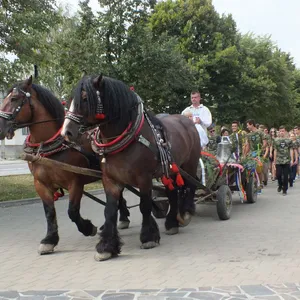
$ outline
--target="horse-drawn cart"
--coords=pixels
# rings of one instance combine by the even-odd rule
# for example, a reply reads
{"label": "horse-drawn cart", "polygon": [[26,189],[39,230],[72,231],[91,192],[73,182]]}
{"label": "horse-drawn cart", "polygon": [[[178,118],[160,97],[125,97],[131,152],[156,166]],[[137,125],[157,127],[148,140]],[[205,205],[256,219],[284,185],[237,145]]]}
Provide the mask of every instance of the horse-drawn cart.
{"label": "horse-drawn cart", "polygon": [[[192,180],[197,187],[195,198],[195,204],[205,204],[211,203],[216,204],[218,216],[222,220],[229,220],[232,207],[232,197],[230,189],[226,183],[226,179],[223,172],[226,172],[226,164],[221,166],[218,160],[212,155],[202,151],[202,159],[199,160],[197,175],[199,181],[189,176],[188,180]],[[101,178],[103,172],[99,171],[75,166],[38,156],[23,153],[21,156],[22,159],[32,163],[38,163],[59,168],[69,172]],[[161,182],[153,181],[153,189],[152,193],[153,199],[153,204],[152,213],[157,218],[165,218],[169,209],[169,204],[164,185]],[[84,191],[85,195],[100,204],[105,205],[104,201]],[[139,197],[141,193],[133,187],[125,185],[127,189]],[[138,204],[127,208],[137,207],[140,204]],[[185,178],[189,174],[182,174]]]}
{"label": "horse-drawn cart", "polygon": [[259,160],[249,157],[241,159],[237,159],[232,153],[231,144],[225,137],[220,141],[222,142],[218,145],[218,149],[217,158],[221,157],[221,166],[224,161],[224,157],[231,156],[227,162],[226,175],[226,182],[232,192],[238,191],[241,202],[255,203],[257,199],[258,182],[259,182],[258,176],[258,172],[262,171],[262,165]]}
{"label": "horse-drawn cart", "polygon": [[[232,208],[232,194],[230,188],[226,183],[226,179],[224,175],[228,164],[221,165],[217,158],[208,152],[201,152],[201,158],[198,165],[197,176],[200,181],[195,196],[195,204],[215,204],[216,206],[218,215],[220,220],[229,220]],[[157,218],[162,218],[166,216],[169,208],[168,202],[163,185],[159,182],[155,182],[153,185],[153,198],[159,210],[155,207],[153,209],[153,215]]]}

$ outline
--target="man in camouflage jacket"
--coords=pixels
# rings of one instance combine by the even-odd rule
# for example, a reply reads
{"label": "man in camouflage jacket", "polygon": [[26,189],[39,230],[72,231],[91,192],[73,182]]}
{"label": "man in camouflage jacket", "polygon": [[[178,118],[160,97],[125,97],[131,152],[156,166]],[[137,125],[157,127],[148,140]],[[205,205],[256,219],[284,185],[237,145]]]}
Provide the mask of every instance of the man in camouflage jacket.
{"label": "man in camouflage jacket", "polygon": [[216,135],[215,128],[216,127],[210,126],[208,129],[209,132],[208,137],[209,142],[208,143],[206,146],[207,151],[216,156],[217,152],[217,148],[218,144],[221,140],[220,136]]}
{"label": "man in camouflage jacket", "polygon": [[279,127],[279,136],[274,142],[274,159],[276,170],[276,174],[278,181],[278,187],[277,192],[283,192],[283,196],[287,194],[288,187],[288,183],[290,168],[293,164],[294,158],[294,154],[292,140],[286,137],[286,130],[284,126]]}
{"label": "man in camouflage jacket", "polygon": [[[266,158],[268,153],[268,149],[266,137],[264,133],[256,128],[254,120],[250,119],[251,120],[247,120],[247,128],[249,131],[246,138],[245,154],[254,158],[258,157],[258,158],[262,157],[264,161]],[[263,186],[262,182],[264,180],[262,172],[258,173],[261,186],[258,189],[258,193],[260,193]],[[264,150],[262,149],[267,149],[264,153],[263,157],[262,154]]]}
{"label": "man in camouflage jacket", "polygon": [[240,161],[243,154],[243,142],[244,138],[243,134],[239,131],[239,122],[237,121],[233,121],[232,124],[232,133],[230,136],[230,140],[231,138],[233,152],[235,157],[236,161]]}

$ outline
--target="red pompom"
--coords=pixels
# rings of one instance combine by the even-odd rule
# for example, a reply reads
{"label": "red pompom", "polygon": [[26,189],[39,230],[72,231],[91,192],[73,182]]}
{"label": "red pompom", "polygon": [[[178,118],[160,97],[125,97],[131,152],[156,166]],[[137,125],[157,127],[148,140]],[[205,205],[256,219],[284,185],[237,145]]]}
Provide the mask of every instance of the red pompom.
{"label": "red pompom", "polygon": [[95,117],[97,120],[101,120],[105,119],[105,114],[96,114]]}
{"label": "red pompom", "polygon": [[66,105],[66,101],[63,101],[61,102],[64,107]]}
{"label": "red pompom", "polygon": [[164,185],[165,186],[170,190],[174,190],[173,180],[171,178],[167,178],[164,174],[162,178],[161,179],[161,180]]}
{"label": "red pompom", "polygon": [[177,186],[178,186],[180,187],[184,185],[184,181],[181,175],[178,173],[176,177],[176,182]]}
{"label": "red pompom", "polygon": [[63,194],[59,192],[55,192],[54,195],[54,201],[57,201],[59,198],[65,196]]}
{"label": "red pompom", "polygon": [[171,181],[168,185],[168,189],[171,191],[174,190],[174,186]]}
{"label": "red pompom", "polygon": [[172,163],[171,168],[174,173],[178,173],[179,171],[179,170],[178,166],[174,163]]}
{"label": "red pompom", "polygon": [[161,180],[164,186],[167,186],[169,181],[164,174],[162,178],[161,179]]}

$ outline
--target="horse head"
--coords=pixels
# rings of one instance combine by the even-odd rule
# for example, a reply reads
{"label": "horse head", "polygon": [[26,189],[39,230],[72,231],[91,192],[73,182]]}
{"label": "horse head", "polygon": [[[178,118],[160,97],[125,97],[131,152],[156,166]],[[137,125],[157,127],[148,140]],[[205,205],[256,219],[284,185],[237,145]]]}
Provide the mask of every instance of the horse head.
{"label": "horse head", "polygon": [[138,98],[137,94],[121,81],[101,75],[95,76],[84,76],[79,82],[75,88],[74,97],[69,110],[65,118],[62,134],[67,140],[73,141],[77,141],[82,133],[91,127],[101,126],[101,131],[109,136],[116,135],[123,131],[134,118],[134,112],[136,109],[138,102]]}
{"label": "horse head", "polygon": [[0,139],[2,140],[6,137],[9,139],[13,138],[15,130],[23,123],[27,123],[31,121],[33,117],[33,99],[36,95],[32,88],[32,75],[29,78],[22,82],[14,85],[9,91],[2,104],[0,108]]}
{"label": "horse head", "polygon": [[101,98],[103,97],[103,78],[102,74],[96,77],[85,76],[81,79],[75,88],[74,93],[74,98],[73,98],[69,109],[66,114],[64,123],[61,134],[65,137],[66,140],[75,142],[79,140],[83,133],[87,131],[90,128],[102,122],[105,118],[104,110]]}

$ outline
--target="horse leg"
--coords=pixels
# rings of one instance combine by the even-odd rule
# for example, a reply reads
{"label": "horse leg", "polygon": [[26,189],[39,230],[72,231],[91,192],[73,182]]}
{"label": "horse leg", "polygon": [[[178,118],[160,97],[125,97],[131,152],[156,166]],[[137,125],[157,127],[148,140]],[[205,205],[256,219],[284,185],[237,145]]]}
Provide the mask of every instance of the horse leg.
{"label": "horse leg", "polygon": [[143,216],[142,226],[140,236],[140,240],[142,244],[140,249],[148,249],[156,247],[159,244],[160,240],[160,235],[158,226],[151,214],[152,210],[152,199],[151,194],[152,190],[150,189],[149,191],[145,192],[141,191],[140,202],[140,210]]}
{"label": "horse leg", "polygon": [[81,215],[80,214],[80,208],[81,200],[83,193],[83,189],[84,187],[77,182],[75,182],[70,186],[69,187],[69,201],[68,214],[70,219],[75,223],[77,227],[79,232],[86,236],[95,236],[97,232],[97,227],[93,225],[91,221],[87,219],[83,219]]}
{"label": "horse leg", "polygon": [[178,230],[179,225],[177,217],[178,211],[178,192],[176,189],[171,191],[168,189],[166,189],[166,193],[169,200],[170,208],[168,215],[167,214],[165,224],[166,232],[164,232],[168,235],[173,235],[178,233],[179,229]]}
{"label": "horse leg", "polygon": [[[127,204],[126,200],[123,197],[123,192],[122,190],[121,195],[119,201],[119,206],[118,208],[120,212],[120,215],[118,229],[126,229],[129,227],[130,221],[128,217],[129,215],[130,217],[130,213],[128,209],[126,204]],[[104,223],[100,228],[101,232],[102,231],[104,227]]]}
{"label": "horse leg", "polygon": [[95,255],[95,261],[102,261],[107,260],[114,256],[117,256],[121,251],[122,242],[121,241],[118,233],[117,226],[118,206],[118,202],[121,196],[122,189],[104,176],[103,177],[103,182],[105,190],[106,196],[106,205],[104,210],[105,220],[104,227],[100,234],[100,240],[96,247],[97,252]]}
{"label": "horse leg", "polygon": [[195,185],[191,184],[190,182],[186,182],[184,187],[185,191],[186,192],[180,193],[179,206],[179,211],[178,218],[180,219],[180,223],[182,227],[186,226],[190,223],[192,216],[195,212],[195,204],[194,200],[196,189]]}
{"label": "horse leg", "polygon": [[127,207],[127,202],[123,197],[123,193],[122,191],[119,201],[119,209],[120,215],[119,220],[118,229],[126,229],[129,227],[130,221],[128,217],[130,216],[130,213],[128,208]]}
{"label": "horse leg", "polygon": [[[186,226],[190,223],[192,216],[195,212],[195,204],[194,199],[196,190],[196,186],[187,180],[184,180],[184,186],[180,193],[179,202],[179,213],[178,217],[180,221],[181,226],[185,227]],[[195,162],[190,161],[184,165],[183,164],[182,169],[192,176],[196,177],[197,169],[197,163]]]}
{"label": "horse leg", "polygon": [[58,244],[59,240],[57,220],[56,216],[56,212],[54,204],[53,193],[47,187],[37,180],[34,181],[36,190],[43,202],[43,205],[47,222],[47,233],[44,239],[41,240],[38,250],[38,254],[48,254],[54,252],[54,247]]}

